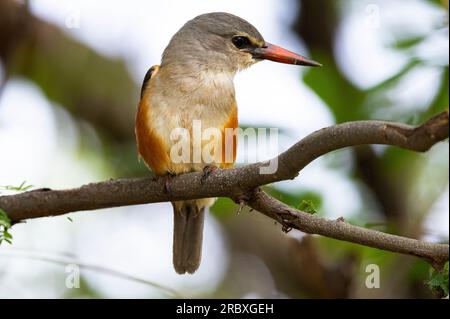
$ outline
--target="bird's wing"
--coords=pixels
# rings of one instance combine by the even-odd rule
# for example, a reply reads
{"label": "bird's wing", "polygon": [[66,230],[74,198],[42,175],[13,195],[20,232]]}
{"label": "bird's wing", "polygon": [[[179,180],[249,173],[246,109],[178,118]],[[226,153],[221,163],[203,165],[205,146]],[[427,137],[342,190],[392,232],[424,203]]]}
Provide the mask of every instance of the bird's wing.
{"label": "bird's wing", "polygon": [[152,126],[153,118],[150,118],[149,113],[151,108],[150,104],[151,86],[150,84],[154,79],[159,69],[159,65],[155,65],[150,68],[146,74],[142,85],[141,94],[141,98],[138,107],[135,124],[135,131],[138,154],[138,159],[142,158],[146,164],[155,174],[162,175],[168,171],[168,165],[171,163],[165,142],[154,130]]}
{"label": "bird's wing", "polygon": [[148,83],[154,73],[156,73],[155,70],[156,72],[159,68],[159,65],[154,65],[149,69],[145,75],[141,88],[141,95],[140,93],[141,100],[143,96]]}

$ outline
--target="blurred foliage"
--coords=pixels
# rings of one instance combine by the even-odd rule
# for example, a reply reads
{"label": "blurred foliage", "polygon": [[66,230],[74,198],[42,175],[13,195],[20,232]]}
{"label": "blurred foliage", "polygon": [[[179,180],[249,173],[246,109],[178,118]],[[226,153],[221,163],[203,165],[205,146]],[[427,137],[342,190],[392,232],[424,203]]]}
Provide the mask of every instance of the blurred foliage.
{"label": "blurred foliage", "polygon": [[[335,58],[335,41],[340,22],[345,17],[345,1],[333,1],[329,0],[309,1],[301,1],[301,9],[293,28],[308,44],[313,58],[324,64],[324,73],[314,69],[306,70],[303,80],[327,105],[338,123],[364,119],[379,119],[403,122],[416,125],[437,113],[448,108],[449,102],[449,64],[435,66],[432,62],[415,55],[416,49],[433,36],[433,32],[419,36],[412,34],[407,37],[399,37],[387,48],[404,54],[406,62],[400,70],[383,81],[367,89],[362,89],[348,79],[337,64]],[[432,205],[445,189],[448,182],[448,159],[446,167],[435,167],[444,179],[424,180],[421,175],[428,163],[429,154],[424,155],[391,147],[385,147],[376,152],[372,147],[358,147],[353,150],[353,166],[349,173],[358,186],[363,197],[372,199],[365,202],[361,216],[354,217],[352,222],[367,221],[367,213],[373,212],[382,213],[387,222],[381,222],[386,231],[417,237],[422,233],[421,226]],[[432,100],[427,107],[418,109],[404,108],[397,108],[395,101],[389,98],[391,92],[396,92],[404,79],[420,68],[432,64],[440,74],[440,80],[435,89]],[[321,238],[321,242],[326,243],[324,247],[328,254],[340,256],[348,254],[357,254],[361,263],[375,262],[385,273],[398,274],[403,272],[408,263],[400,263],[405,257],[366,247],[344,243],[337,244],[335,240]],[[427,266],[422,262],[416,262],[410,269],[416,267],[423,270],[415,272],[415,276],[403,279],[403,293],[407,295],[408,285],[411,293],[416,287],[412,288],[414,282],[423,282],[427,277]],[[426,184],[435,191],[429,192],[426,198],[421,197],[421,203],[417,204],[417,197],[413,195],[418,192],[419,182]],[[448,11],[448,1],[434,1],[435,5],[442,6]],[[322,30],[321,36],[316,36],[317,30]],[[444,27],[448,30],[448,16]],[[438,25],[436,31],[442,30],[442,25]]]}
{"label": "blurred foliage", "polygon": [[218,198],[214,205],[212,206],[210,210],[213,215],[219,219],[225,219],[229,218],[233,216],[237,213],[238,209],[239,206],[230,199],[228,198]]}
{"label": "blurred foliage", "polygon": [[281,190],[280,188],[273,186],[266,186],[262,189],[272,196],[292,207],[298,209],[303,206],[308,209],[312,209],[317,212],[321,210],[322,204],[322,197],[320,193],[313,191],[304,190],[295,192],[291,191]]}
{"label": "blurred foliage", "polygon": [[[344,75],[334,59],[334,50],[322,50],[331,46],[327,43],[337,36],[324,36],[311,45],[312,56],[323,63],[326,70],[325,74],[316,70],[308,70],[303,78],[304,82],[326,103],[338,123],[363,119],[380,119],[404,122],[416,125],[437,113],[448,108],[449,93],[449,65],[440,65],[440,82],[436,88],[434,97],[429,106],[423,109],[415,110],[404,108],[398,110],[394,102],[389,100],[387,92],[394,90],[400,85],[403,79],[419,68],[428,65],[430,61],[424,60],[413,54],[415,48],[424,43],[432,34],[400,38],[392,44],[391,49],[403,52],[407,51],[407,62],[399,71],[375,86],[364,90],[356,86]],[[364,182],[375,197],[375,203],[379,202],[387,218],[398,225],[390,225],[397,232],[410,232],[407,225],[403,231],[399,229],[399,223],[406,220],[407,210],[411,209],[412,204],[408,203],[409,194],[414,191],[421,171],[424,166],[423,155],[403,150],[393,147],[386,147],[383,152],[374,153],[369,147],[355,148],[354,157],[355,165],[352,176]],[[323,23],[322,27],[318,26],[320,22],[309,26],[310,22],[303,22],[306,18],[306,13],[300,16],[301,25],[297,27],[301,36],[308,39],[311,27],[324,29],[333,34],[338,30],[338,18]],[[310,10],[318,10],[319,4],[313,4],[309,0],[302,3]],[[441,193],[439,192],[428,198],[429,203],[422,206],[429,208]],[[329,0],[322,0],[320,5],[331,4]],[[424,217],[423,212],[413,212],[409,215],[419,214]],[[445,190],[445,184],[441,184],[440,191]],[[338,2],[333,2],[332,6],[336,6]],[[446,5],[440,2],[436,2],[440,5]],[[414,223],[418,220],[413,217]],[[330,22],[335,25],[330,27]],[[448,174],[448,168],[444,174]]]}
{"label": "blurred foliage", "polygon": [[79,288],[75,289],[67,289],[62,297],[66,299],[85,299],[83,298],[101,299],[103,295],[90,285],[89,281],[85,279],[85,277],[81,275],[80,278],[80,282]]}
{"label": "blurred foliage", "polygon": [[[24,78],[34,83],[54,105],[55,115],[63,108],[69,114],[68,118],[57,118],[63,132],[70,123],[75,128],[79,151],[76,156],[107,177],[146,176],[150,174],[145,165],[137,160],[133,129],[134,115],[139,89],[122,59],[107,57],[71,37],[58,27],[31,15],[27,8],[16,1],[0,1],[0,58],[5,74],[5,81],[15,78]],[[297,297],[432,297],[423,282],[427,281],[432,290],[441,290],[448,294],[448,262],[444,272],[430,272],[429,265],[423,261],[363,246],[317,236],[301,236],[294,231],[286,235],[267,218],[258,214],[249,214],[247,209],[237,218],[233,218],[239,208],[231,199],[219,198],[211,211],[223,228],[230,252],[230,262],[221,284],[210,296],[241,297],[248,293],[271,297],[264,291],[275,290],[280,296]],[[407,58],[404,66],[396,73],[370,88],[363,89],[347,78],[335,58],[336,42],[341,21],[346,19],[346,0],[297,0],[299,7],[292,29],[308,45],[311,57],[323,64],[323,68],[306,70],[302,80],[325,104],[337,123],[356,120],[379,119],[404,122],[414,125],[447,108],[449,103],[449,65],[437,65],[416,55],[416,49],[424,44],[434,32],[424,35],[394,36],[393,41],[387,44],[387,49],[403,54]],[[387,231],[418,238],[423,235],[423,223],[431,208],[448,183],[448,158],[446,167],[436,165],[430,168],[430,154],[420,154],[392,147],[360,147],[344,153],[326,155],[334,161],[326,168],[344,172],[361,194],[362,206],[355,216],[347,218],[347,212],[342,213],[347,222],[364,225],[374,220]],[[398,107],[392,96],[406,78],[419,69],[430,65],[434,66],[441,76],[428,106],[415,109]],[[330,212],[324,211],[323,194],[318,190],[299,189],[288,191],[276,185],[264,186],[265,191],[290,206],[326,217]],[[378,264],[383,273],[383,288],[373,292],[364,287],[365,265]],[[93,289],[86,278],[82,278],[82,289],[67,290],[65,298],[102,298],[101,294]],[[10,241],[8,230],[11,224],[4,211],[0,211],[0,240]],[[448,13],[448,1],[428,0],[435,6]],[[255,257],[260,264],[250,266],[241,260],[243,255]],[[429,170],[435,170],[442,178],[425,179],[421,176]],[[431,189],[417,203],[419,186]],[[16,190],[26,190],[29,186],[22,184]],[[443,27],[448,29],[448,20]],[[288,134],[281,128],[281,134]],[[259,127],[272,127],[267,124]]]}

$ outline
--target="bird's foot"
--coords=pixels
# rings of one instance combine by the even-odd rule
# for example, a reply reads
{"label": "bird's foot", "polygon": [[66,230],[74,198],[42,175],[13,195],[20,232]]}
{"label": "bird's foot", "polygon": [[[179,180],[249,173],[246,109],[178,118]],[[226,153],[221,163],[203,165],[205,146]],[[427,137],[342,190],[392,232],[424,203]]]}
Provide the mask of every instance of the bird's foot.
{"label": "bird's foot", "polygon": [[172,179],[175,175],[168,173],[167,175],[157,176],[154,177],[154,180],[162,183],[163,185],[163,192],[167,194],[171,192],[171,185]]}
{"label": "bird's foot", "polygon": [[171,186],[172,178],[173,176],[169,174],[165,176],[164,185],[164,189],[165,193],[170,193],[171,191]]}
{"label": "bird's foot", "polygon": [[203,168],[203,171],[201,179],[201,184],[203,184],[206,180],[212,173],[218,169],[218,167],[213,165],[208,165]]}

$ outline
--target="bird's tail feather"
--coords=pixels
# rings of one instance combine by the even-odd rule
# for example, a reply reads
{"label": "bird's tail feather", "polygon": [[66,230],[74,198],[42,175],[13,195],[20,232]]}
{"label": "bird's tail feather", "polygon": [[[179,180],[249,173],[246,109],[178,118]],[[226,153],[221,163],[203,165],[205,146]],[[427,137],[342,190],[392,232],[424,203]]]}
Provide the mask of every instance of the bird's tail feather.
{"label": "bird's tail feather", "polygon": [[188,273],[192,274],[198,269],[201,259],[204,220],[205,216],[205,206],[199,205],[199,202],[194,201],[173,202],[174,214],[174,226],[173,249],[173,264],[177,273],[181,274]]}

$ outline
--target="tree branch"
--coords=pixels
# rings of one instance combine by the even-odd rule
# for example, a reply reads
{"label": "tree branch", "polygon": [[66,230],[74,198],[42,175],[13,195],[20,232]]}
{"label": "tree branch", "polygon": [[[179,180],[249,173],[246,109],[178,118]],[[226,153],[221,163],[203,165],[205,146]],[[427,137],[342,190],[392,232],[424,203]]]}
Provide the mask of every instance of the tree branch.
{"label": "tree branch", "polygon": [[[64,190],[36,190],[9,196],[0,196],[0,206],[9,216],[14,223],[26,219],[64,214],[70,212],[121,206],[190,199],[225,196],[236,200],[249,199],[247,204],[288,227],[293,227],[309,233],[314,233],[395,252],[416,255],[435,263],[441,263],[443,259],[448,260],[448,245],[431,244],[349,225],[345,223],[340,224],[296,211],[261,192],[254,192],[257,187],[275,182],[295,178],[302,169],[315,159],[332,151],[346,147],[367,144],[376,144],[393,145],[406,149],[423,152],[438,142],[449,137],[449,115],[447,111],[439,114],[417,127],[396,123],[381,121],[360,121],[344,123],[319,130],[309,135],[275,158],[270,161],[256,163],[237,168],[216,170],[202,183],[202,172],[184,174],[174,177],[170,184],[170,192],[164,192],[164,182],[157,178],[145,178],[119,179],[85,185],[79,188]],[[268,166],[270,162],[278,164],[278,170],[269,174],[261,174],[261,169]]]}
{"label": "tree branch", "polygon": [[331,220],[323,218],[297,210],[279,201],[260,190],[256,190],[250,198],[247,203],[252,208],[279,222],[283,226],[283,230],[288,231],[292,228],[311,234],[317,234],[336,239],[355,243],[371,247],[399,253],[421,257],[431,263],[434,267],[439,268],[449,259],[449,246],[446,244],[439,244],[429,243],[418,240],[385,233],[352,225],[340,219],[336,220]]}

